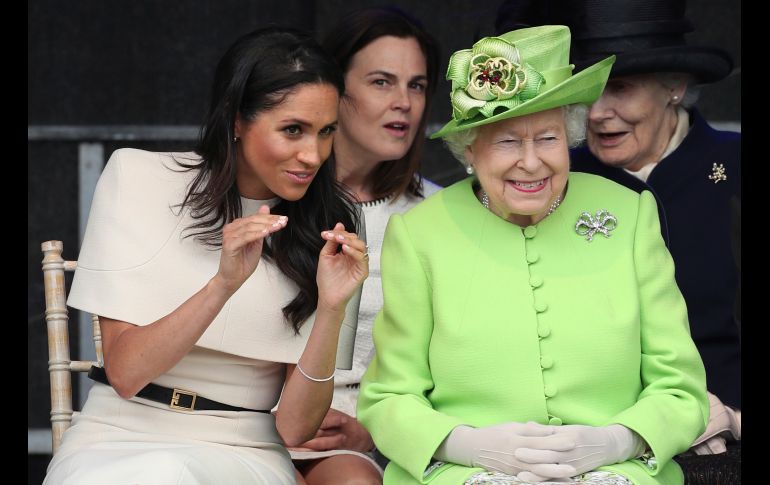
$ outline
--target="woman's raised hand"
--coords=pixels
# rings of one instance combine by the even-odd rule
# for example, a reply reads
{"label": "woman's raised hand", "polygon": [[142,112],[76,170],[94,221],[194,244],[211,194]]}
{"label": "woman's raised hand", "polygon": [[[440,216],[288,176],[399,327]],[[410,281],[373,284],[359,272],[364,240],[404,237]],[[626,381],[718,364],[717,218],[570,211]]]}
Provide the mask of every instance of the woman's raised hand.
{"label": "woman's raised hand", "polygon": [[[320,253],[317,275],[317,281],[319,294],[318,305],[332,311],[343,311],[345,306],[357,287],[365,280],[369,273],[368,249],[365,243],[359,239],[355,233],[346,232],[343,224],[338,222],[332,230],[322,231],[321,236],[326,242]],[[336,251],[339,246],[342,248],[340,252]]]}
{"label": "woman's raised hand", "polygon": [[257,268],[261,255],[265,237],[284,228],[289,220],[287,216],[270,214],[270,207],[262,204],[257,213],[250,216],[239,218],[224,226],[223,230],[222,247],[219,268],[216,278],[220,279],[229,292],[235,292]]}

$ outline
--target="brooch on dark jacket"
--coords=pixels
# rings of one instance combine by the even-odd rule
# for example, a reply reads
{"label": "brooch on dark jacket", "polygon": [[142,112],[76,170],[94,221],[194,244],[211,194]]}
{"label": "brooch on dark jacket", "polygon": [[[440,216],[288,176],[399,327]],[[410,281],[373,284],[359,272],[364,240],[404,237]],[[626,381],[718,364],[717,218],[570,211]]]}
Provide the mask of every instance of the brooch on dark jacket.
{"label": "brooch on dark jacket", "polygon": [[712,170],[712,174],[708,178],[716,184],[721,181],[727,180],[727,176],[726,176],[724,164],[713,163]]}
{"label": "brooch on dark jacket", "polygon": [[605,209],[600,209],[594,217],[588,212],[583,212],[579,217],[575,227],[577,234],[585,236],[589,242],[593,240],[593,236],[598,232],[609,238],[610,236],[609,231],[614,230],[617,226],[617,218]]}

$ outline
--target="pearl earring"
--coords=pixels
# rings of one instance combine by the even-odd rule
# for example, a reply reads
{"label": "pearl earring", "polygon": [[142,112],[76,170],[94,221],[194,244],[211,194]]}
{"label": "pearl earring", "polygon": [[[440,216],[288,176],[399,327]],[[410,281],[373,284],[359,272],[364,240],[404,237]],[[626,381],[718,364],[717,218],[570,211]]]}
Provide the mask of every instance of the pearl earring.
{"label": "pearl earring", "polygon": [[474,168],[470,165],[469,164],[466,168],[466,172],[468,175],[472,175],[474,172]]}
{"label": "pearl earring", "polygon": [[238,142],[239,138],[238,136],[234,136],[233,138],[233,142],[236,143]]}
{"label": "pearl earring", "polygon": [[680,99],[678,95],[673,95],[672,97],[672,101],[675,103],[679,101],[679,99]]}

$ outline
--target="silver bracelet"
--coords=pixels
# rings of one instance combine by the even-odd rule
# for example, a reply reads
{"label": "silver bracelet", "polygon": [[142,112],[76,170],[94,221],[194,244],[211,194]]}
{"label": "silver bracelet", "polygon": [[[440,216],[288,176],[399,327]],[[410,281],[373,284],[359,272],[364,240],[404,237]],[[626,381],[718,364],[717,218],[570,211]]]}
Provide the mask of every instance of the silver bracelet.
{"label": "silver bracelet", "polygon": [[335,375],[334,371],[329,377],[325,378],[320,378],[322,379],[312,377],[305,372],[301,367],[298,361],[296,365],[297,368],[302,375],[309,380],[313,381],[314,382],[327,382],[333,379]]}

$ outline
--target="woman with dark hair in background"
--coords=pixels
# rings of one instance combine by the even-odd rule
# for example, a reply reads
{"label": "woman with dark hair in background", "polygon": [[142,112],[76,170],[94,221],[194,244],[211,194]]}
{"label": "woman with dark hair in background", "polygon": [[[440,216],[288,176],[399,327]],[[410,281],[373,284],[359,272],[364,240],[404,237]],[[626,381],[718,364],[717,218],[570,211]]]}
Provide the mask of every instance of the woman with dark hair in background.
{"label": "woman with dark hair in background", "polygon": [[[285,445],[298,445],[313,436],[327,411],[332,393],[337,340],[348,301],[368,274],[368,254],[355,232],[358,222],[356,210],[335,181],[333,165],[324,163],[331,151],[343,78],[335,62],[308,35],[292,29],[265,28],[240,37],[229,49],[217,66],[210,108],[194,153],[155,153],[125,148],[114,152],[98,183],[68,305],[100,316],[105,365],[91,370],[95,383],[80,414],[76,415],[49,467],[45,483],[111,484],[294,483],[294,471]],[[281,395],[277,416],[269,414]]]}
{"label": "woman with dark hair in background", "polygon": [[369,8],[356,11],[342,18],[329,32],[322,44],[342,67],[345,77],[345,92],[340,105],[339,126],[334,142],[333,153],[338,179],[355,194],[366,220],[366,239],[371,257],[369,278],[363,288],[352,368],[337,374],[332,406],[316,437],[290,453],[308,484],[377,483],[381,481],[381,468],[372,459],[373,442],[369,434],[356,419],[355,409],[360,379],[372,357],[371,329],[375,316],[382,306],[379,256],[386,225],[391,214],[401,214],[440,188],[419,176],[429,104],[437,83],[439,58],[436,42],[413,17],[396,8]]}

